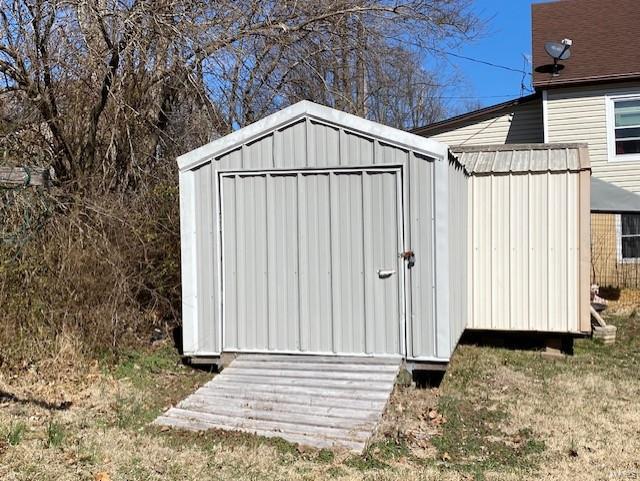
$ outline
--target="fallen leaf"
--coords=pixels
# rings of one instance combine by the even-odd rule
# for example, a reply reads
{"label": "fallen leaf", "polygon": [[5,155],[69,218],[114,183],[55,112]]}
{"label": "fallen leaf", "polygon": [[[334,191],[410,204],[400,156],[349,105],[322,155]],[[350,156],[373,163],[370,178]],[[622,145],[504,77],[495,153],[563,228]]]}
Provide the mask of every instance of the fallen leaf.
{"label": "fallen leaf", "polygon": [[307,453],[311,450],[306,446],[298,444],[296,447],[298,453],[303,454]]}
{"label": "fallen leaf", "polygon": [[111,481],[111,479],[108,473],[106,472],[100,472],[94,475],[94,481]]}

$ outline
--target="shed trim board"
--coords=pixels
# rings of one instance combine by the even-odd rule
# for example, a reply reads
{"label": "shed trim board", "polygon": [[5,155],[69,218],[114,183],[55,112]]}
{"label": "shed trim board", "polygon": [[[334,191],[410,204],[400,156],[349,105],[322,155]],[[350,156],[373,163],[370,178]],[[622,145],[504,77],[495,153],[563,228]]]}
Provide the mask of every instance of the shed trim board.
{"label": "shed trim board", "polygon": [[[197,308],[198,287],[196,258],[196,220],[195,177],[192,171],[180,172],[179,179],[180,224],[181,238],[181,263],[182,297],[182,314],[184,319],[198,319],[198,313]],[[183,323],[183,351],[188,352],[194,352],[198,350],[197,331],[194,325],[187,323]]]}
{"label": "shed trim board", "polygon": [[[406,318],[405,305],[406,301],[404,268],[402,259],[396,260],[396,273],[391,275],[398,278],[398,306],[400,310],[398,318],[398,339],[397,352],[363,353],[348,351],[319,351],[280,349],[258,349],[254,347],[243,348],[225,345],[226,332],[229,322],[224,304],[225,294],[224,289],[228,279],[225,269],[224,255],[226,251],[224,243],[224,216],[225,209],[223,179],[230,177],[248,177],[263,176],[267,179],[273,176],[295,176],[299,183],[299,175],[312,176],[316,174],[329,175],[330,179],[336,174],[362,174],[389,173],[394,174],[396,183],[397,247],[402,249],[405,244],[404,239],[404,231],[405,221],[403,195],[403,170],[401,165],[387,165],[383,166],[351,167],[288,169],[249,170],[233,170],[225,169],[217,171],[218,196],[217,213],[220,227],[217,238],[220,255],[216,260],[218,264],[218,268],[222,273],[218,286],[221,317],[221,332],[219,346],[220,352],[298,354],[342,356],[347,355],[351,356],[356,355],[368,356],[377,355],[405,357],[407,353],[406,336]],[[366,177],[362,176],[363,184]],[[301,258],[298,253],[298,263]]]}

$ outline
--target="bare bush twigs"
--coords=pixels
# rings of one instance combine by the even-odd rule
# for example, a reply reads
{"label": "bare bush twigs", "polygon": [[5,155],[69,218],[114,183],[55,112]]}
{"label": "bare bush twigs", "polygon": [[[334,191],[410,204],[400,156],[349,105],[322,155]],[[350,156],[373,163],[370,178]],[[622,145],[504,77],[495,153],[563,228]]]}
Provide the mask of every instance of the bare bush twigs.
{"label": "bare bush twigs", "polygon": [[451,80],[425,71],[423,58],[434,44],[454,45],[476,33],[478,21],[469,11],[469,0],[398,0],[394,1],[334,0],[323,2],[268,2],[256,0],[206,2],[165,0],[151,2],[140,0],[0,0],[0,134],[4,134],[0,154],[18,159],[26,153],[54,167],[59,179],[82,189],[88,186],[120,191],[134,189],[161,164],[206,141],[254,121],[284,105],[303,99],[310,99],[400,127],[410,127],[442,117],[441,85]]}

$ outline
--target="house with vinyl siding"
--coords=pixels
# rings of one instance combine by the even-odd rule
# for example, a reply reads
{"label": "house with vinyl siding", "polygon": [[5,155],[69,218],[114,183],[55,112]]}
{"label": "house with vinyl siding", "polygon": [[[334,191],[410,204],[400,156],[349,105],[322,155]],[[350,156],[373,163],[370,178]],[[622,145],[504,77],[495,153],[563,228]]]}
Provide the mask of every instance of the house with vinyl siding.
{"label": "house with vinyl siding", "polygon": [[[640,18],[640,3],[636,0],[563,0],[532,5],[533,94],[455,117],[414,130],[418,134],[455,146],[463,147],[506,144],[531,144],[584,143],[588,145],[593,178],[603,181],[592,186],[591,244],[592,248],[592,282],[603,286],[626,287],[640,287],[640,37],[637,33],[637,25]],[[553,76],[552,60],[545,51],[545,43],[551,41],[559,42],[564,39],[572,40],[571,58],[560,62],[559,75]],[[616,198],[626,200],[604,210],[597,207],[594,196],[611,197],[611,189],[617,189]]]}

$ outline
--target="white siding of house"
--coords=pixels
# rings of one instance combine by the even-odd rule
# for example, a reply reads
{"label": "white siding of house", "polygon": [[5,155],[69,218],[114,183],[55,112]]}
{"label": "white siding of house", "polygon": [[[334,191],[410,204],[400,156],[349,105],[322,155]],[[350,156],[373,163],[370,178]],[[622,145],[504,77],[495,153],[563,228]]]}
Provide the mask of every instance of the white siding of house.
{"label": "white siding of house", "polygon": [[593,175],[605,181],[610,182],[634,192],[640,193],[640,161],[609,161],[607,144],[606,95],[640,94],[640,82],[580,87],[553,89],[547,91],[547,114],[548,142],[553,143],[560,142],[564,143],[583,142],[588,143]]}
{"label": "white siding of house", "polygon": [[470,120],[464,124],[446,132],[440,133],[431,137],[435,140],[451,145],[465,145],[469,146],[478,145],[501,144],[534,143],[543,142],[543,128],[542,101],[538,99],[529,103],[513,106],[510,110],[496,113],[484,118]]}

